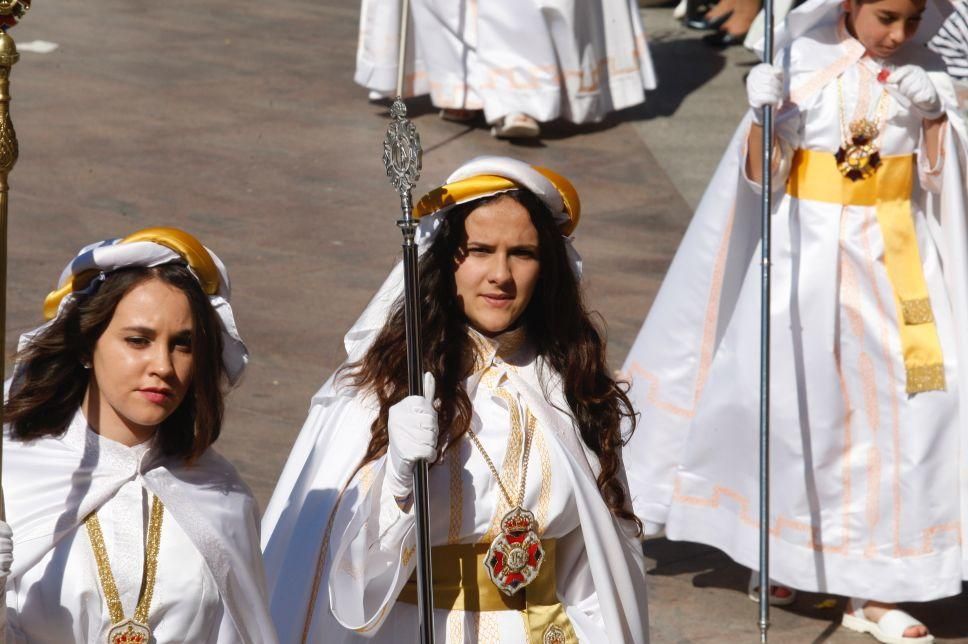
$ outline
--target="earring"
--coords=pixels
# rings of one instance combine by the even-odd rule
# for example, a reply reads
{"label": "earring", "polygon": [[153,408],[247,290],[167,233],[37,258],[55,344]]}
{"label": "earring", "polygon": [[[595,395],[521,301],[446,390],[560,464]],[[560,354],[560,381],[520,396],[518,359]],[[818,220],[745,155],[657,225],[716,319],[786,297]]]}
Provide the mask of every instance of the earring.
{"label": "earring", "polygon": [[81,361],[81,363],[82,367],[86,370],[90,370],[92,366],[90,362],[85,361]]}

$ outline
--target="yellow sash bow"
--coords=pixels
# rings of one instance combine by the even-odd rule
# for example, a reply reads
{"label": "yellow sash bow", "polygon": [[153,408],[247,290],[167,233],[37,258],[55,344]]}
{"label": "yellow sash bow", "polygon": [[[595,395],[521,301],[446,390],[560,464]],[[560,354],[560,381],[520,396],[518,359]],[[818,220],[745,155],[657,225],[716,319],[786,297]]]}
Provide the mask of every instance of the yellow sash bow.
{"label": "yellow sash bow", "polygon": [[796,150],[786,192],[795,198],[836,204],[874,207],[884,243],[884,262],[894,293],[902,350],[906,372],[906,389],[908,394],[945,389],[943,356],[923,271],[911,208],[911,195],[914,181],[915,159],[913,155],[883,157],[876,173],[865,180],[851,181],[839,174],[833,154],[810,150]]}

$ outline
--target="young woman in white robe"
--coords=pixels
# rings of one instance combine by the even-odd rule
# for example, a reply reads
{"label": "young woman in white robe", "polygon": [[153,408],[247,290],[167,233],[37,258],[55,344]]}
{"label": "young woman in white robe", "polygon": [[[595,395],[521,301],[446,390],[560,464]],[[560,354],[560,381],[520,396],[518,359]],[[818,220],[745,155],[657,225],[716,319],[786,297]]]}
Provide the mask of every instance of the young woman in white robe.
{"label": "young woman in white robe", "polygon": [[[967,518],[966,467],[968,381],[959,366],[968,363],[968,309],[965,190],[966,135],[962,121],[948,116],[956,103],[947,75],[923,70],[934,62],[915,34],[919,20],[939,25],[932,2],[812,0],[790,14],[777,36],[777,64],[753,68],[748,85],[752,113],[742,122],[699,207],[625,366],[642,425],[624,452],[636,513],[654,533],[664,524],[668,537],[710,543],[752,569],[758,563],[759,247],[759,106],[778,102],[772,254],[771,349],[771,577],[788,587],[853,596],[843,623],[870,632],[883,641],[929,642],[926,628],[888,603],[931,600],[961,593],[968,565],[963,536]],[[872,140],[880,160],[854,136],[863,119],[878,130]],[[838,151],[854,151],[856,182],[838,171]],[[776,601],[789,597],[789,590],[776,589]]]}
{"label": "young woman in white robe", "polygon": [[[446,0],[412,0],[407,71],[404,90],[407,97],[429,94],[433,104],[451,118],[472,117],[468,112],[481,110],[496,136],[538,135],[538,123],[561,118],[577,123],[600,121],[607,113],[643,103],[646,91],[656,87],[656,78],[635,0],[605,0],[601,2],[576,2],[572,0],[491,0],[487,2],[454,2]],[[392,98],[396,91],[399,43],[400,1],[363,0],[355,80],[376,95]]]}
{"label": "young woman in white robe", "polygon": [[[416,641],[419,623],[414,591],[414,516],[410,504],[412,460],[423,456],[435,461],[429,474],[436,642],[648,642],[648,626],[643,558],[617,455],[631,419],[624,395],[605,365],[604,342],[583,308],[577,277],[581,264],[566,237],[577,222],[579,201],[570,184],[559,176],[504,157],[481,157],[462,166],[414,209],[422,218],[420,274],[425,368],[429,371],[425,397],[406,397],[400,266],[393,272],[347,337],[348,362],[318,393],[264,517],[265,556],[271,592],[271,609],[283,642]],[[517,506],[532,512],[544,554],[533,582],[508,596],[484,573],[487,548],[503,538],[502,518]]]}
{"label": "young woman in white robe", "polygon": [[219,259],[189,234],[170,228],[153,228],[85,247],[63,272],[57,288],[44,303],[48,323],[22,338],[4,412],[3,479],[7,523],[0,523],[12,536],[13,563],[5,580],[6,610],[0,613],[6,643],[102,642],[132,644],[158,642],[272,644],[276,639],[268,612],[254,499],[232,466],[210,447],[221,431],[224,384],[236,384],[247,362],[247,352],[236,328],[231,308],[228,275]]}

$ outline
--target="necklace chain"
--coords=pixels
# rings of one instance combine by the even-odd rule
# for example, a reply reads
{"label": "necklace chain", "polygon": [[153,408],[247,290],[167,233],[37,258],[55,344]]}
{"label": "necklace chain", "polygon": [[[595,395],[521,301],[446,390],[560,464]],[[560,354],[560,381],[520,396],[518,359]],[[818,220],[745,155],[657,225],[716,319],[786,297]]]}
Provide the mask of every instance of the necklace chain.
{"label": "necklace chain", "polygon": [[[152,599],[156,576],[164,505],[157,497],[153,497],[150,515],[144,561],[144,574],[141,593],[134,615],[134,620],[142,624],[147,624],[148,613]],[[119,624],[125,620],[122,603],[110,565],[103,535],[96,512],[92,512],[84,521],[95,558],[99,576],[112,624]]]}
{"label": "necklace chain", "polygon": [[[837,78],[837,87],[838,93],[840,122],[842,137],[844,141],[851,141],[851,134],[849,126],[847,122],[845,102],[843,88],[843,74]],[[886,89],[882,89],[881,94],[873,111],[875,118],[872,122],[876,127],[878,134],[879,139],[881,130],[886,119],[887,100],[888,96]]]}
{"label": "necklace chain", "polygon": [[[492,460],[482,445],[473,429],[468,428],[468,434],[471,440],[481,454],[497,482],[499,487],[507,502],[509,507],[521,507],[524,500],[530,451],[536,423],[534,416],[526,409],[526,417],[522,469],[517,503],[514,502]],[[516,407],[510,393],[500,387],[496,393],[507,402],[513,414]],[[520,425],[515,421],[514,425]]]}

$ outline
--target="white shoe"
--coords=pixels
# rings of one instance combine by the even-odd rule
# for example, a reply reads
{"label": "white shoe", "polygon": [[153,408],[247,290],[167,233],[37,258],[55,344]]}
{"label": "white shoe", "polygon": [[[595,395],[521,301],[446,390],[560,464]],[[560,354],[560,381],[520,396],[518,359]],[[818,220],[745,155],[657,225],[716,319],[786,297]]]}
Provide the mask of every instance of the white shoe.
{"label": "white shoe", "polygon": [[876,622],[866,618],[863,607],[868,600],[856,598],[851,598],[843,616],[842,625],[852,631],[869,634],[877,640],[885,644],[932,644],[936,640],[931,634],[920,637],[904,637],[904,631],[913,626],[925,626],[921,622],[902,610],[896,609],[889,610]]}
{"label": "white shoe", "polygon": [[494,124],[491,130],[492,135],[497,138],[503,139],[520,138],[536,138],[540,132],[540,126],[534,118],[522,113],[512,113],[507,115]]}
{"label": "white shoe", "polygon": [[[787,606],[793,604],[796,600],[797,595],[796,590],[776,583],[771,580],[770,586],[769,603],[772,606]],[[748,596],[752,601],[759,602],[759,575],[758,571],[752,571],[748,585]],[[776,596],[775,591],[777,588],[785,588],[791,593],[785,597]]]}

